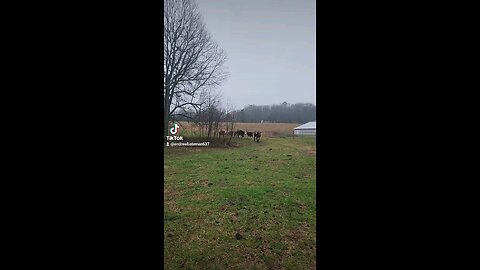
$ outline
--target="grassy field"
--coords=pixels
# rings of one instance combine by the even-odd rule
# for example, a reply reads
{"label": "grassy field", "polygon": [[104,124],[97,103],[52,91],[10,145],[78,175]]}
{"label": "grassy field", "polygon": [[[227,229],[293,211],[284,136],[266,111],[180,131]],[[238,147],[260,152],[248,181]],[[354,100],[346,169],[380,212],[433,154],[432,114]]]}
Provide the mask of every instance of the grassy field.
{"label": "grassy field", "polygon": [[[259,144],[250,139],[234,139],[236,147],[219,148],[189,147],[165,147],[164,212],[164,269],[314,269],[316,265],[316,206],[315,202],[316,174],[316,143],[314,137],[262,137]],[[291,131],[283,127],[284,132]]]}

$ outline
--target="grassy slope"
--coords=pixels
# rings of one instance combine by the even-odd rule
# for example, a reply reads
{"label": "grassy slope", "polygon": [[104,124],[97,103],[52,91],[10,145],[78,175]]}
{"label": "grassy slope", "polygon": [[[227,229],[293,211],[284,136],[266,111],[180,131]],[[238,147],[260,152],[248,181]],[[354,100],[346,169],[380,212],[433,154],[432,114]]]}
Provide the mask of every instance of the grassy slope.
{"label": "grassy slope", "polygon": [[[165,269],[311,269],[315,268],[316,231],[315,206],[315,195],[316,177],[315,138],[304,138],[262,138],[261,143],[255,143],[250,139],[235,139],[242,146],[234,148],[167,148],[165,155],[165,177],[164,181],[165,207],[164,219]],[[243,239],[236,240],[236,232],[241,235]]]}

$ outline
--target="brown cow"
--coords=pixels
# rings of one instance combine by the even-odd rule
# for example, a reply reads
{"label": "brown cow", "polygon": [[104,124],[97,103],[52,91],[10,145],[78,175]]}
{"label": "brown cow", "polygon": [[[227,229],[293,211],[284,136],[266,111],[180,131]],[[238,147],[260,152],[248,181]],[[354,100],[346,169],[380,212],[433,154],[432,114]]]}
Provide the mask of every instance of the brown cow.
{"label": "brown cow", "polygon": [[234,134],[234,131],[232,130],[228,132],[228,135],[231,136]]}
{"label": "brown cow", "polygon": [[226,131],[222,130],[220,131],[219,132],[219,137],[222,136],[224,137],[226,133]]}
{"label": "brown cow", "polygon": [[247,137],[253,137],[253,132],[250,132],[246,131]]}

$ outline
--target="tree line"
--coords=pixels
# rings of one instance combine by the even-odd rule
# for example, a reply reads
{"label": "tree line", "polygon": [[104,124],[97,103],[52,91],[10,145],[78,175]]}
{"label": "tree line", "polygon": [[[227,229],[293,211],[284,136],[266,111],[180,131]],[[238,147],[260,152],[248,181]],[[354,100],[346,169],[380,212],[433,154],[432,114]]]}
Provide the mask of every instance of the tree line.
{"label": "tree line", "polygon": [[228,110],[224,109],[219,106],[219,100],[214,98],[210,98],[206,105],[196,113],[176,117],[176,121],[184,121],[204,123],[208,126],[210,122],[219,123],[232,121],[233,118],[235,122],[257,123],[261,122],[280,123],[304,123],[316,120],[316,106],[309,103],[301,103],[291,104],[284,102],[280,104],[270,105],[249,105],[240,110]]}
{"label": "tree line", "polygon": [[242,109],[235,112],[237,116],[236,118],[238,122],[246,122],[250,123],[257,122],[288,123],[304,123],[316,120],[316,106],[309,103],[304,103],[288,104],[286,101],[280,104],[270,105],[249,105]]}

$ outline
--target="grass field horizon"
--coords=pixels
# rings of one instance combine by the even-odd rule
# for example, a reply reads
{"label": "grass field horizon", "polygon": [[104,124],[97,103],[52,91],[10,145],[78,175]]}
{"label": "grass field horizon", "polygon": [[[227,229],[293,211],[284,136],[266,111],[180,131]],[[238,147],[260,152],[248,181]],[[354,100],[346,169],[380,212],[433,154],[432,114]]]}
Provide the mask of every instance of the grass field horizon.
{"label": "grass field horizon", "polygon": [[252,138],[232,138],[235,147],[220,148],[204,147],[166,147],[164,154],[164,269],[315,269],[316,265],[316,137],[291,137],[292,129],[300,124],[258,123],[237,123],[236,129],[258,128],[263,133],[259,143],[253,142]]}

